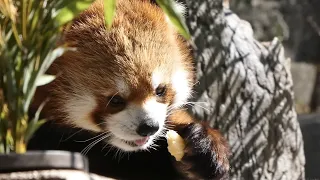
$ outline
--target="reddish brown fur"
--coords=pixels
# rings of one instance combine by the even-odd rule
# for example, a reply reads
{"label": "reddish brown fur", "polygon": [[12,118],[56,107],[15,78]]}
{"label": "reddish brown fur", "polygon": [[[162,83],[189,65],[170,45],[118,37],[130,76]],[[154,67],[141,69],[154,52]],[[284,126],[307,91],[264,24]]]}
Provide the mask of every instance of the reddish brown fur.
{"label": "reddish brown fur", "polygon": [[[220,168],[226,170],[230,168],[228,159],[230,155],[229,147],[227,142],[218,130],[212,129],[207,122],[198,122],[196,123],[200,123],[206,130],[206,133],[207,137],[211,140],[212,144],[211,145],[212,152],[215,152],[217,165],[222,167]],[[179,110],[181,111],[176,111],[176,112],[169,116],[170,121],[169,121],[172,126],[173,124],[173,129],[174,129],[179,132],[185,127],[190,125],[196,122],[196,120],[192,117],[191,118],[190,114],[183,110]],[[177,165],[181,168],[181,171],[187,175],[190,179],[200,179],[198,176],[188,171],[193,165],[191,164],[185,163],[181,163]],[[185,155],[189,155],[192,154],[192,147],[186,147],[185,151]]]}
{"label": "reddish brown fur", "polygon": [[170,114],[169,120],[170,118],[170,123],[173,123],[175,125],[186,125],[191,123],[195,121],[194,120],[186,111],[182,110],[179,110],[175,111],[171,116]]}
{"label": "reddish brown fur", "polygon": [[230,156],[229,147],[227,142],[224,138],[219,131],[214,129],[209,128],[208,127],[207,132],[209,136],[212,140],[214,145],[213,148],[217,155],[217,162],[221,163],[218,165],[224,166],[223,169],[228,169],[230,168],[229,163],[229,154]]}
{"label": "reddish brown fur", "polygon": [[[178,67],[185,70],[189,73],[187,79],[191,88],[194,80],[194,76],[191,56],[187,45],[170,24],[167,23],[163,12],[157,7],[144,0],[117,0],[117,4],[116,15],[111,29],[107,30],[105,26],[102,0],[97,0],[91,7],[80,15],[65,32],[61,43],[66,43],[72,47],[76,47],[77,51],[68,52],[56,60],[47,73],[57,75],[57,79],[53,82],[45,86],[38,88],[32,108],[36,108],[44,99],[49,97],[50,99],[42,114],[48,119],[64,122],[68,115],[63,106],[71,95],[76,94],[82,95],[81,92],[88,92],[95,97],[96,106],[93,111],[86,115],[93,125],[100,124],[104,120],[103,118],[123,110],[125,106],[113,107],[108,105],[110,97],[117,94],[125,98],[126,102],[140,105],[148,99],[155,96],[155,92],[151,81],[152,74],[157,67],[164,79],[163,83],[167,86],[165,97],[157,97],[157,101],[171,105],[176,93],[171,84],[171,77]],[[228,151],[226,143],[220,134],[216,131],[209,128],[209,126],[204,126],[207,134],[212,143],[212,149],[217,155],[217,163],[222,165],[224,170],[228,169],[228,162],[227,157]],[[169,118],[170,122],[177,127],[184,127],[196,121],[186,112],[181,110],[173,113]],[[116,87],[119,80],[123,81],[130,89],[130,94],[127,96],[123,94],[118,94]]]}
{"label": "reddish brown fur", "polygon": [[[130,93],[129,97],[125,97],[127,101],[137,104],[141,104],[147,99],[154,95],[154,90],[151,86],[151,76],[155,68],[160,68],[161,73],[166,75],[163,83],[167,83],[168,89],[165,98],[158,98],[158,102],[163,102],[171,104],[175,93],[170,84],[171,76],[176,67],[182,67],[191,73],[189,75],[190,87],[194,77],[192,72],[191,57],[187,46],[171,25],[167,23],[163,11],[146,1],[138,2],[140,0],[117,0],[117,4],[116,15],[111,29],[107,30],[105,26],[102,0],[98,0],[88,9],[79,16],[66,31],[61,42],[77,48],[77,52],[67,52],[62,57],[57,59],[49,70],[49,74],[59,75],[57,79],[52,83],[46,86],[40,87],[37,92],[34,105],[38,106],[43,99],[50,96],[51,100],[43,111],[46,117],[63,120],[67,113],[60,109],[71,92],[89,90],[95,95],[100,98],[99,103],[107,101],[107,97],[117,93],[115,88],[117,79],[121,78],[130,88]],[[111,114],[118,111],[108,108],[102,110]],[[97,106],[97,112],[102,112],[101,106]]]}
{"label": "reddish brown fur", "polygon": [[[226,141],[219,131],[216,130],[211,128],[207,128],[207,133],[213,142],[213,147],[212,147],[217,154],[218,163],[219,162],[221,162],[221,165],[228,165],[228,160],[229,152],[228,145]],[[187,125],[191,123],[195,122],[194,118],[189,115],[186,111],[180,110],[181,111],[177,111],[170,116],[169,118],[171,123],[179,128],[183,125]],[[202,122],[201,123],[204,127],[209,127],[208,123]],[[229,168],[228,166],[224,168],[226,169],[230,169]]]}

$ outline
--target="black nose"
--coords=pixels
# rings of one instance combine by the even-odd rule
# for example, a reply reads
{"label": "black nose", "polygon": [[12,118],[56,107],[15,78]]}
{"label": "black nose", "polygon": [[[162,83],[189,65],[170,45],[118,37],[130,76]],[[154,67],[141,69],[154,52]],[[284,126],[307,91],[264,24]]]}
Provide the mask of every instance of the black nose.
{"label": "black nose", "polygon": [[144,136],[149,136],[154,134],[158,131],[159,127],[159,124],[156,122],[152,120],[143,120],[145,121],[141,122],[137,129],[137,131],[136,131],[139,135]]}

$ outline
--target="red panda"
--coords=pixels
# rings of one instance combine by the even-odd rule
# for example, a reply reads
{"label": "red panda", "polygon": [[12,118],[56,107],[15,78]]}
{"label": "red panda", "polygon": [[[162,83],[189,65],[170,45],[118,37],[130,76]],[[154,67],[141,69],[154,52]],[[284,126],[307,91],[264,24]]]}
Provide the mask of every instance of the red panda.
{"label": "red panda", "polygon": [[[90,7],[78,16],[64,32],[61,42],[77,49],[67,52],[56,60],[46,73],[56,75],[56,79],[49,84],[38,88],[33,104],[36,108],[44,99],[50,98],[41,115],[52,122],[63,124],[67,127],[85,130],[90,138],[98,134],[101,146],[95,145],[103,150],[102,146],[106,145],[122,152],[130,153],[133,158],[125,161],[125,165],[121,167],[121,159],[118,164],[107,157],[115,155],[111,153],[106,156],[101,152],[100,156],[96,153],[90,157],[90,150],[88,154],[90,166],[95,167],[91,171],[102,175],[125,179],[156,179],[162,177],[166,179],[192,178],[201,179],[213,179],[227,176],[229,167],[227,143],[217,130],[212,129],[204,123],[193,119],[188,113],[181,109],[187,102],[192,93],[192,88],[195,78],[190,50],[184,40],[170,23],[161,9],[155,5],[145,0],[117,0],[115,19],[111,29],[107,29],[105,24],[102,0],[96,0]],[[163,140],[165,133],[169,128],[178,132],[186,142],[185,154],[181,162],[176,162],[168,152],[166,148],[167,144]],[[62,149],[72,151],[80,151],[84,149],[75,147],[79,145],[64,144],[59,141],[59,146],[52,141],[44,147],[42,142],[56,134],[40,130],[30,142],[29,149]],[[139,163],[144,163],[144,166],[153,166],[154,162],[160,165],[152,175],[148,176],[143,167],[133,173],[116,173],[127,166],[132,168],[139,167]],[[108,159],[97,163],[97,159]],[[164,166],[170,169],[166,172]],[[108,167],[103,170],[104,165]],[[135,156],[139,158],[135,161]]]}

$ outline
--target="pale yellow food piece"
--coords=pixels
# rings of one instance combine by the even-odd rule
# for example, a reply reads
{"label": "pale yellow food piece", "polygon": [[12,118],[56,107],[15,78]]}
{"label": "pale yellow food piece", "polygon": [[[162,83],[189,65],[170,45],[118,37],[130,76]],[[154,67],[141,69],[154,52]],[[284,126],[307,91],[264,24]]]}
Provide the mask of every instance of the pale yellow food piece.
{"label": "pale yellow food piece", "polygon": [[174,156],[177,161],[181,161],[181,160],[184,155],[184,151],[185,145],[184,141],[180,135],[174,131],[173,130],[169,130],[166,135],[168,146],[168,151],[172,154],[170,155]]}

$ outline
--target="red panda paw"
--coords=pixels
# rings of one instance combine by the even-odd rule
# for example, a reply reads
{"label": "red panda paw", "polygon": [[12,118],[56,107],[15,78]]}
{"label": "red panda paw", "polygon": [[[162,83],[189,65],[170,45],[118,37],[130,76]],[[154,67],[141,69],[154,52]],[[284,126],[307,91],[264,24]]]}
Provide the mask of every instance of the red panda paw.
{"label": "red panda paw", "polygon": [[184,155],[181,161],[177,163],[180,169],[188,178],[193,179],[203,179],[207,180],[212,179],[219,179],[219,180],[228,178],[229,164],[228,158],[229,154],[229,151],[227,143],[220,133],[218,131],[211,128],[207,125],[203,123],[192,123],[188,125],[180,128],[178,128],[178,132],[184,140],[186,145]]}

